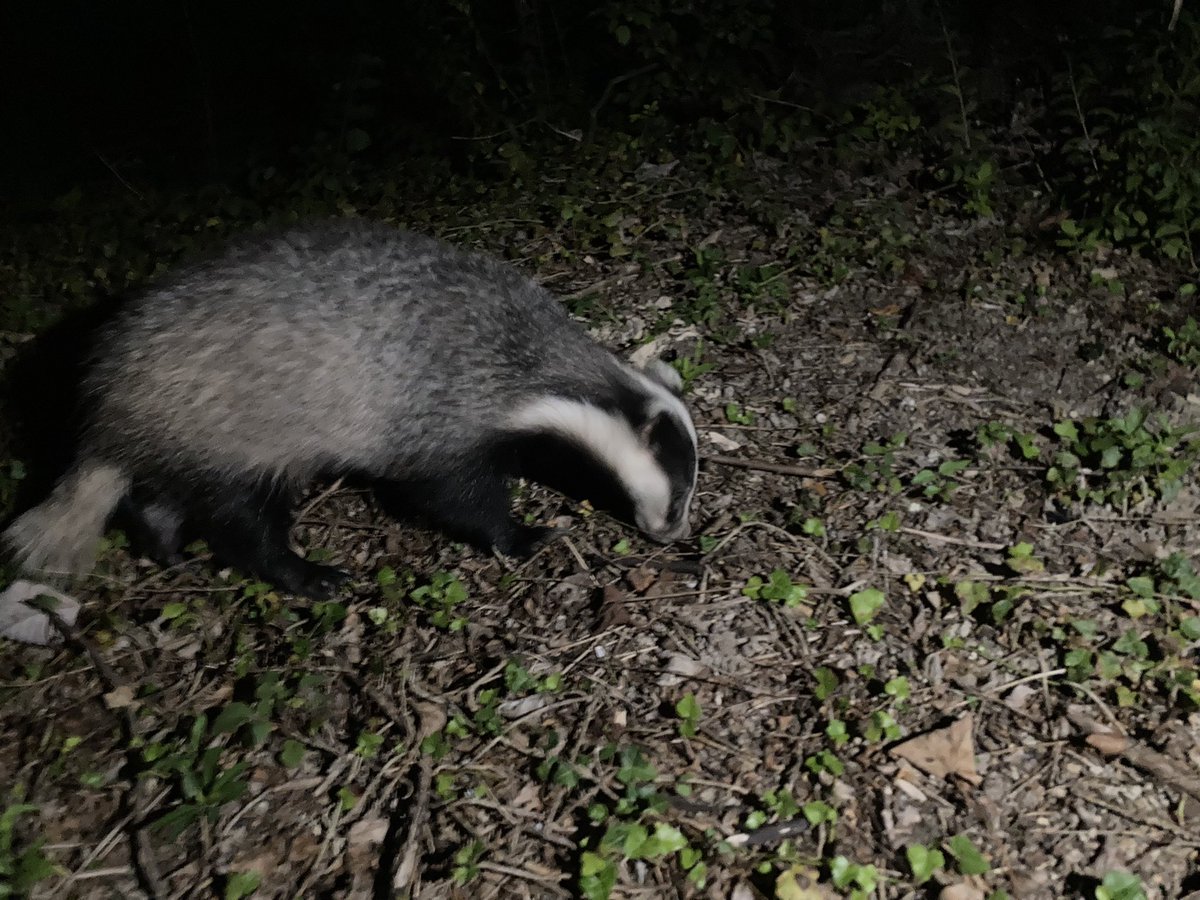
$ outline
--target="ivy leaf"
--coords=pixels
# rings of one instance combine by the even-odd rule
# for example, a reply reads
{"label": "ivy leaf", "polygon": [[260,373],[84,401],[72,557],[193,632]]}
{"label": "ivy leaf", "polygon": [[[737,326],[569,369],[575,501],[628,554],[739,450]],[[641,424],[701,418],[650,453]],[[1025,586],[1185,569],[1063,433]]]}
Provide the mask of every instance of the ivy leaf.
{"label": "ivy leaf", "polygon": [[885,604],[886,598],[882,591],[873,588],[869,588],[850,595],[849,602],[851,613],[857,625],[862,626],[870,622]]}

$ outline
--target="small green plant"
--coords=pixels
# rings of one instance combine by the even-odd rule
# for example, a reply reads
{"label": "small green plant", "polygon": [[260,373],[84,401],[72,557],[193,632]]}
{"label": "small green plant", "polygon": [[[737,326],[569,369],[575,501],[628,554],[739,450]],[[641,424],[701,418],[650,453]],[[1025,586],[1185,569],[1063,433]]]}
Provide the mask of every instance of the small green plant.
{"label": "small green plant", "polygon": [[261,882],[261,875],[256,872],[235,872],[229,874],[225,881],[224,890],[222,894],[224,900],[241,900],[254,894]]}
{"label": "small green plant", "polygon": [[701,714],[701,708],[693,693],[689,691],[675,704],[675,711],[680,720],[678,727],[680,735],[684,737],[694,737],[697,732],[697,728]]}
{"label": "small green plant", "polygon": [[850,737],[850,733],[844,720],[836,718],[829,721],[826,727],[825,732],[826,736],[835,747],[841,747],[849,741]]}
{"label": "small green plant", "polygon": [[727,403],[724,410],[726,419],[732,424],[751,425],[755,420],[753,412],[746,410],[738,404],[732,401]]}
{"label": "small green plant", "polygon": [[829,862],[830,882],[839,890],[846,891],[850,900],[865,900],[873,894],[880,880],[876,867],[872,865],[863,865],[855,863],[843,856],[837,856]]}
{"label": "small green plant", "polygon": [[411,599],[430,614],[430,622],[436,627],[458,632],[467,625],[467,619],[456,614],[455,608],[467,600],[468,595],[465,587],[459,579],[450,573],[437,572],[432,577],[429,583],[412,589],[409,594]]}
{"label": "small green plant", "polygon": [[886,595],[881,591],[874,588],[868,588],[851,594],[849,601],[851,613],[856,623],[860,626],[865,626],[870,623],[886,603]]}
{"label": "small green plant", "polygon": [[[963,614],[969,616],[982,607],[989,611],[993,622],[999,623],[1005,620],[1015,607],[1017,601],[1027,594],[1028,590],[1020,585],[1000,585],[990,586],[986,583],[967,579],[956,583],[953,590]],[[1034,572],[1040,571],[1041,561],[1031,557],[1032,546],[1027,555],[1023,548],[1030,545],[1019,545],[1010,549],[1009,564],[1016,572],[1020,567],[1027,566],[1026,571]]]}
{"label": "small green plant", "polygon": [[1116,635],[1102,635],[1091,620],[1073,620],[1070,632],[1064,631],[1058,637],[1065,644],[1062,658],[1069,680],[1080,682],[1098,678],[1114,697],[1118,706],[1127,707],[1140,705],[1143,696],[1157,691],[1169,701],[1190,709],[1200,708],[1200,673],[1192,649],[1200,639],[1200,619],[1191,605],[1200,594],[1200,582],[1190,562],[1180,554],[1174,554],[1126,581],[1119,607],[1131,624]]}
{"label": "small green plant", "polygon": [[903,447],[907,440],[907,435],[899,433],[884,443],[870,442],[864,445],[861,451],[862,461],[849,464],[842,469],[842,476],[853,489],[863,491],[876,491],[885,493],[896,494],[902,490],[902,483],[896,471],[895,452]]}
{"label": "small green plant", "polygon": [[604,826],[604,831],[582,838],[578,886],[581,895],[588,900],[607,900],[615,886],[620,862],[624,860],[643,860],[651,862],[673,858],[693,885],[702,888],[707,870],[700,851],[692,846],[678,828],[663,821],[645,821],[667,810],[666,800],[655,787],[658,772],[646,760],[638,747],[618,748],[609,744],[599,755],[601,763],[616,764],[615,778],[625,789],[615,804],[595,803],[588,809],[588,817],[595,826]]}
{"label": "small green plant", "polygon": [[1026,542],[1021,542],[1010,547],[1007,552],[1006,566],[1017,575],[1034,575],[1043,572],[1045,568],[1044,563],[1034,555],[1034,546]]}
{"label": "small green plant", "polygon": [[1146,894],[1139,878],[1132,873],[1116,870],[1105,874],[1100,885],[1096,887],[1094,894],[1096,900],[1146,900]]}
{"label": "small green plant", "polygon": [[863,735],[870,743],[877,743],[883,741],[891,742],[899,739],[902,733],[897,723],[890,713],[884,710],[878,710],[873,712],[866,722],[863,731]]}
{"label": "small green plant", "polygon": [[922,496],[929,499],[947,500],[960,485],[955,477],[970,465],[970,460],[948,460],[941,463],[934,469],[922,469],[913,476],[910,483],[915,488],[920,488]]}
{"label": "small green plant", "polygon": [[1041,450],[1035,434],[1022,432],[1002,422],[991,422],[978,427],[976,431],[976,439],[981,448],[986,450],[998,447],[1008,447],[1018,459],[1035,460],[1040,457]]}
{"label": "small green plant", "polygon": [[38,882],[57,874],[57,868],[42,852],[43,841],[39,839],[23,847],[19,847],[16,837],[17,824],[21,818],[38,813],[40,808],[31,804],[20,802],[23,791],[13,791],[14,802],[10,802],[0,813],[0,898],[27,895]]}
{"label": "small green plant", "polygon": [[819,667],[813,671],[813,676],[816,682],[814,689],[814,695],[819,701],[823,702],[831,697],[837,689],[839,681],[835,673],[827,667]]}
{"label": "small green plant", "polygon": [[808,595],[808,586],[794,583],[784,570],[777,568],[770,573],[766,580],[759,576],[752,576],[742,590],[743,595],[752,599],[762,599],[781,603],[788,608],[795,608],[804,603]]}
{"label": "small green plant", "polygon": [[554,672],[538,678],[516,660],[509,660],[505,667],[504,674],[505,687],[510,693],[518,695],[533,693],[548,693],[560,690],[563,683],[562,673]]}
{"label": "small green plant", "polygon": [[203,714],[195,718],[187,736],[183,741],[173,744],[154,743],[143,748],[142,755],[152,774],[175,782],[182,801],[153,824],[173,841],[189,827],[204,818],[210,823],[215,823],[223,806],[239,799],[249,787],[245,777],[249,764],[243,760],[227,766],[224,761],[227,753],[220,735],[232,732],[250,720],[239,710],[231,714],[223,711],[210,730],[207,716]]}
{"label": "small green plant", "polygon": [[475,840],[461,847],[454,855],[454,866],[452,874],[454,881],[460,885],[464,885],[475,879],[479,873],[479,863],[486,851],[486,847],[482,841]]}
{"label": "small green plant", "polygon": [[954,858],[958,871],[965,875],[982,875],[990,870],[990,864],[970,839],[965,835],[960,834],[952,837],[945,845],[948,853]]}
{"label": "small green plant", "polygon": [[1087,418],[1079,422],[1067,420],[1056,424],[1052,430],[1060,442],[1052,464],[1046,473],[1047,482],[1059,492],[1085,502],[1123,506],[1150,497],[1171,500],[1181,487],[1183,478],[1200,454],[1200,440],[1192,427],[1171,427],[1164,415],[1152,423],[1143,410],[1135,409],[1126,416],[1112,419]]}
{"label": "small green plant", "polygon": [[1200,366],[1200,327],[1192,317],[1188,317],[1183,324],[1176,329],[1169,327],[1163,327],[1163,335],[1165,339],[1167,355],[1179,363],[1195,368]]}
{"label": "small green plant", "polygon": [[830,750],[821,750],[805,759],[804,766],[816,775],[827,774],[837,778],[843,775],[845,770],[844,763]]}
{"label": "small green plant", "polygon": [[581,895],[589,900],[605,900],[610,896],[616,881],[618,860],[656,861],[675,855],[688,880],[698,887],[703,887],[706,876],[706,866],[700,859],[699,852],[691,848],[686,838],[678,828],[661,821],[654,824],[652,829],[635,822],[618,822],[610,825],[601,838],[595,850],[585,850],[581,855],[579,886]]}
{"label": "small green plant", "polygon": [[699,341],[689,354],[679,356],[671,363],[683,380],[683,389],[685,393],[689,390],[696,379],[716,369],[715,363],[703,361],[703,344]]}
{"label": "small green plant", "polygon": [[917,885],[925,884],[938,871],[945,867],[945,858],[941,850],[920,844],[916,844],[906,847],[906,857],[913,875],[914,880]]}

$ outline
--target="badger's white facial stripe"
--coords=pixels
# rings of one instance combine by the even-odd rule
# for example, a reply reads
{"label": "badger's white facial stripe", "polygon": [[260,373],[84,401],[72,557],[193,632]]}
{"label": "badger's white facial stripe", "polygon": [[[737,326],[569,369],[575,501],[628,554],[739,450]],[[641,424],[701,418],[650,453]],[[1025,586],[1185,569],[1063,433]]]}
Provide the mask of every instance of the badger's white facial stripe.
{"label": "badger's white facial stripe", "polygon": [[[631,372],[640,382],[649,395],[655,398],[650,410],[653,415],[664,411],[672,414],[684,425],[692,445],[694,464],[690,480],[690,489],[683,506],[680,522],[675,523],[685,529],[690,513],[690,508],[698,475],[698,437],[689,412],[680,397],[659,380],[631,367]],[[678,373],[664,361],[656,360],[659,365],[668,369],[678,377]],[[681,377],[679,383],[682,388]]]}
{"label": "badger's white facial stripe", "polygon": [[654,456],[625,419],[588,404],[560,397],[545,397],[534,400],[517,410],[510,420],[509,426],[519,431],[546,431],[575,442],[589,450],[617,477],[628,493],[639,516],[638,525],[651,533],[664,531],[668,525],[666,519],[670,504],[670,482]]}

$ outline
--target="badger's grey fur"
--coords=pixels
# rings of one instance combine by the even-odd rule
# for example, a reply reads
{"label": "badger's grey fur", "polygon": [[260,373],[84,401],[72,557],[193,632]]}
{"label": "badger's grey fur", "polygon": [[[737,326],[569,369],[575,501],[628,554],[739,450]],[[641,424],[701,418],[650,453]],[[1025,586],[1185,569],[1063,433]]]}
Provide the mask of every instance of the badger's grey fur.
{"label": "badger's grey fur", "polygon": [[625,489],[638,527],[659,540],[685,536],[696,475],[696,435],[679,395],[679,376],[666,364],[634,369],[594,342],[546,291],[499,260],[458,250],[438,241],[365,221],[340,220],[235,241],[220,257],[182,269],[126,304],[99,337],[83,388],[85,411],[76,461],[44,503],[15,520],[3,539],[28,570],[70,573],[85,571],[105,523],[120,505],[133,539],[158,560],[175,560],[186,536],[202,536],[222,560],[301,594],[328,595],[342,575],[300,559],[286,547],[291,504],[298,490],[319,475],[356,474],[374,482],[383,500],[407,512],[431,518],[456,535],[512,554],[527,550],[542,531],[521,526],[510,518],[504,478],[521,470],[525,438],[553,436],[599,464]]}

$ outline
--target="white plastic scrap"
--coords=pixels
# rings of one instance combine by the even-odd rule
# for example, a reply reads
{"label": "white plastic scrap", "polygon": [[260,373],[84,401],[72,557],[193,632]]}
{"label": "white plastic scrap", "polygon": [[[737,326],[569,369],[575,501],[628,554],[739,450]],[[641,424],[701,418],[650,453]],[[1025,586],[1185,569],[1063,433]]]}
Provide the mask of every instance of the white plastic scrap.
{"label": "white plastic scrap", "polygon": [[0,637],[35,645],[44,646],[61,641],[61,635],[46,612],[29,602],[41,597],[43,603],[55,603],[55,610],[64,622],[73,626],[80,610],[80,604],[77,600],[46,585],[19,579],[10,585],[0,594]]}

